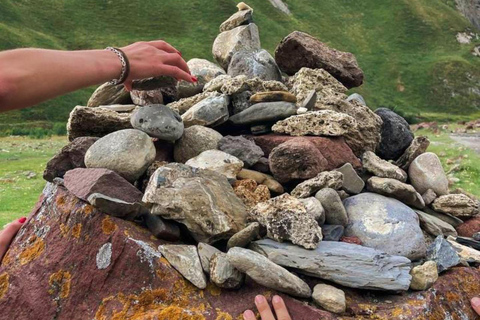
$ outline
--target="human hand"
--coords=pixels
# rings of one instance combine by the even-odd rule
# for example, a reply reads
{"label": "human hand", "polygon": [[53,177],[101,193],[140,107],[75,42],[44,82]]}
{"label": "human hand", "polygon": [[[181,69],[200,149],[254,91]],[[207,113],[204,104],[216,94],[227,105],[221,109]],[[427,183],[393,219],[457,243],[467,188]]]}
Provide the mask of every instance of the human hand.
{"label": "human hand", "polygon": [[472,307],[477,314],[480,315],[480,299],[479,297],[475,297],[471,299],[471,303]]}
{"label": "human hand", "polygon": [[17,233],[18,231],[26,220],[26,218],[24,217],[10,223],[5,226],[3,230],[0,231],[0,265],[4,255],[7,251],[9,247],[11,242]]}
{"label": "human hand", "polygon": [[[255,303],[258,310],[260,314],[262,320],[292,320],[289,314],[285,304],[283,300],[280,296],[275,295],[272,300],[272,303],[275,311],[276,317],[275,318],[265,297],[261,295],[257,295],[255,299]],[[250,310],[246,310],[243,315],[244,320],[256,320],[254,312]]]}
{"label": "human hand", "polygon": [[172,46],[166,42],[161,40],[146,42],[137,42],[120,49],[127,55],[130,65],[130,72],[128,77],[124,84],[127,90],[132,90],[132,81],[135,80],[164,75],[173,77],[179,80],[184,80],[191,83],[198,81],[195,77],[191,75],[190,71],[180,52]]}

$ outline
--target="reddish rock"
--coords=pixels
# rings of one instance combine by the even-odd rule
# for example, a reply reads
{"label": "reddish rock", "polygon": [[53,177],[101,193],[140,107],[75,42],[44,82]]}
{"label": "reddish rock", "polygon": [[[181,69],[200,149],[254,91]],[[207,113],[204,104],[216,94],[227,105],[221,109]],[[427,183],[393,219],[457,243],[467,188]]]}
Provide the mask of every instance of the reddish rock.
{"label": "reddish rock", "polygon": [[296,138],[287,141],[279,145],[272,150],[269,156],[269,163],[270,169],[274,176],[280,183],[284,183],[292,181],[303,180],[309,179],[315,177],[319,173],[327,170],[328,162],[317,148],[308,139],[302,138]]}
{"label": "reddish rock", "polygon": [[[331,170],[340,167],[346,163],[351,163],[353,167],[357,169],[361,167],[361,163],[350,148],[345,142],[344,137],[328,137],[306,136],[302,139],[308,139],[320,152],[328,162],[326,170]],[[299,138],[285,135],[271,134],[266,135],[252,136],[249,137],[264,151],[266,157],[268,157],[272,150],[279,145],[287,141]]]}
{"label": "reddish rock", "polygon": [[126,202],[132,203],[137,202],[141,202],[143,195],[139,190],[122,177],[113,171],[101,168],[77,168],[67,172],[64,177],[64,184],[67,189],[81,199],[87,200],[90,195],[94,193],[100,193],[109,197],[120,199]]}
{"label": "reddish rock", "polygon": [[[155,239],[148,230],[129,222],[102,214],[61,187],[50,184],[28,221],[13,242],[0,267],[0,319],[56,319],[61,320],[106,319],[211,320],[240,318],[244,310],[255,308],[254,299],[257,294],[263,294],[270,298],[275,292],[250,281],[239,291],[223,290],[211,284],[204,290],[197,289],[181,276],[158,252],[158,246],[167,242]],[[324,319],[331,320],[336,318],[325,311],[317,310],[281,293],[296,320]]]}
{"label": "reddish rock", "polygon": [[457,232],[459,236],[468,237],[473,237],[474,232],[475,233],[480,232],[480,215],[477,216],[468,220],[456,227]]}
{"label": "reddish rock", "polygon": [[353,236],[347,237],[348,236],[344,236],[340,238],[341,243],[342,242],[349,243],[353,244],[362,245],[362,244],[361,240],[357,237]]}
{"label": "reddish rock", "polygon": [[47,164],[43,174],[43,178],[51,183],[55,177],[63,178],[66,172],[72,169],[79,168],[85,168],[85,164],[84,160],[85,154],[91,145],[99,139],[98,137],[80,137],[75,139],[60,150]]}
{"label": "reddish rock", "polygon": [[[42,197],[13,242],[0,267],[0,319],[141,319],[176,320],[180,319],[203,320],[242,319],[241,313],[247,309],[254,309],[254,297],[258,294],[263,294],[270,298],[277,293],[248,281],[239,291],[222,290],[211,284],[204,290],[197,289],[182,277],[157,251],[158,246],[167,242],[153,238],[147,230],[127,221],[105,215],[74,196],[63,187],[48,184]],[[302,302],[281,293],[294,320],[309,320],[398,319],[411,320],[478,319],[468,301],[480,292],[480,269],[459,267],[443,273],[433,287],[423,292],[408,292],[398,295],[341,288],[346,292],[347,312],[341,316],[317,309],[306,302]],[[311,286],[319,283],[318,279],[305,278]]]}
{"label": "reddish rock", "polygon": [[358,65],[356,58],[352,53],[339,51],[329,47],[317,39],[310,35],[299,31],[294,31],[281,41],[277,47],[275,53],[275,59],[280,69],[289,75],[293,75],[303,67],[314,69],[324,69],[344,85],[348,88],[357,87],[363,83],[364,74]]}

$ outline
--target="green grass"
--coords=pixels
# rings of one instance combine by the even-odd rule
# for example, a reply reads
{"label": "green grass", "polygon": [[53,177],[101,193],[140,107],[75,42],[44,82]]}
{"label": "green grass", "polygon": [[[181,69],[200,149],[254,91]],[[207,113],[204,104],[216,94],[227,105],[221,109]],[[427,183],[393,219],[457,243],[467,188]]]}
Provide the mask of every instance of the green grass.
{"label": "green grass", "polygon": [[452,172],[452,176],[460,180],[449,187],[452,189],[461,188],[479,197],[480,197],[480,155],[472,150],[453,140],[449,137],[449,130],[453,130],[459,126],[450,124],[448,130],[444,130],[437,134],[435,134],[430,130],[420,130],[415,133],[416,136],[423,135],[428,137],[431,141],[428,151],[436,153],[439,157],[442,163],[444,170],[447,172],[458,165],[458,169]]}
{"label": "green grass", "polygon": [[[473,26],[456,11],[451,0],[375,0],[363,1],[341,0],[285,0],[294,15],[287,16],[274,9],[267,0],[248,0],[255,11],[254,18],[259,27],[263,47],[272,52],[280,40],[294,30],[307,31],[338,50],[354,52],[365,73],[365,85],[352,91],[361,93],[373,109],[383,106],[394,107],[407,113],[418,115],[425,119],[445,120],[473,118],[480,116],[480,98],[474,89],[479,87],[480,77],[480,59],[469,53],[477,42],[462,46],[455,39],[455,34]],[[240,1],[210,0],[170,0],[166,1],[150,0],[47,0],[43,1],[3,0],[0,4],[0,50],[21,47],[39,47],[63,49],[103,48],[109,45],[122,46],[135,41],[161,38],[171,43],[181,50],[187,59],[195,57],[211,59],[211,45],[218,32],[218,26],[236,10],[235,4]],[[29,109],[0,114],[0,123],[14,124],[35,121],[35,125],[46,126],[53,122],[65,122],[71,109],[77,104],[85,104],[94,88],[88,88],[53,100]]]}
{"label": "green grass", "polygon": [[[27,216],[38,199],[45,184],[42,176],[45,165],[51,157],[59,151],[61,147],[67,143],[66,137],[54,137],[47,139],[32,139],[24,137],[10,137],[6,138],[0,138],[0,228],[5,224],[12,220],[23,216]],[[27,178],[30,173],[36,174],[33,178]]]}

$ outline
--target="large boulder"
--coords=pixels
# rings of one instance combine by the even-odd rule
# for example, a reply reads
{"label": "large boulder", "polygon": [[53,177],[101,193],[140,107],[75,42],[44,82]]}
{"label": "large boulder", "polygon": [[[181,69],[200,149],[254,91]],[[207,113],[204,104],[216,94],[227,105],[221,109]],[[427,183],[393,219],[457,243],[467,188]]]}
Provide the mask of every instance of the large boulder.
{"label": "large boulder", "polygon": [[256,51],[240,51],[234,54],[228,67],[228,75],[234,77],[238,75],[245,75],[249,78],[257,77],[264,81],[271,80],[281,81],[282,77],[281,73],[274,59],[267,50],[262,50]]}
{"label": "large boulder", "polygon": [[245,26],[240,26],[230,30],[220,33],[214,41],[212,51],[214,57],[223,69],[227,69],[235,53],[244,50],[259,50],[261,46],[258,28],[253,22]]}
{"label": "large boulder", "polygon": [[406,205],[395,199],[389,198],[373,193],[364,193],[345,199],[344,204],[348,214],[349,222],[344,233],[348,236],[356,236],[361,240],[363,245],[377,249],[393,255],[401,255],[413,260],[423,258],[426,253],[426,246],[422,231],[419,225],[419,220],[416,213]]}
{"label": "large boulder", "polygon": [[351,53],[339,51],[328,46],[312,36],[303,32],[298,31],[294,31],[281,41],[277,47],[275,53],[275,59],[281,70],[290,75],[294,74],[302,68],[305,67],[313,69],[325,69],[348,88],[356,87],[360,86],[363,82],[364,75],[357,62],[355,56]]}
{"label": "large boulder", "polygon": [[403,118],[391,110],[384,108],[380,108],[374,112],[381,117],[383,122],[381,132],[381,141],[378,147],[378,154],[382,159],[391,160],[397,160],[410,145],[413,140],[414,136],[410,129],[408,122]]}
{"label": "large boulder", "polygon": [[[105,215],[70,194],[63,188],[49,184],[33,212],[13,242],[0,267],[0,308],[4,319],[88,319],[139,318],[211,320],[240,318],[246,309],[255,309],[254,299],[257,294],[279,294],[247,279],[246,283],[239,291],[223,290],[208,283],[206,290],[197,289],[186,280],[161,256],[157,248],[166,242],[151,237],[148,231],[130,222]],[[406,293],[402,295],[379,293],[366,293],[362,291],[345,289],[348,310],[341,318],[350,320],[363,318],[366,314],[382,319],[396,319],[400,313],[407,320],[443,320],[454,314],[473,320],[476,316],[468,301],[480,292],[480,271],[473,268],[454,268],[440,276],[432,288],[424,292]],[[280,293],[295,320],[309,320],[314,319],[339,320],[338,316],[316,308]],[[364,263],[370,264],[389,260],[384,256],[379,259],[368,258]],[[358,268],[357,264],[345,263],[354,272],[363,272],[366,268]],[[335,268],[337,263],[329,263],[324,265]],[[353,258],[358,259],[358,253],[354,251]],[[382,273],[386,275],[387,269],[381,268]],[[345,273],[347,278],[355,273]],[[311,280],[313,286],[319,281]]]}
{"label": "large boulder", "polygon": [[144,195],[143,200],[150,208],[152,213],[166,219],[174,220],[186,226],[194,238],[198,241],[209,243],[228,238],[245,227],[247,216],[247,211],[245,206],[235,194],[227,179],[224,175],[209,170],[199,169],[176,163],[171,163],[157,169],[151,178]]}

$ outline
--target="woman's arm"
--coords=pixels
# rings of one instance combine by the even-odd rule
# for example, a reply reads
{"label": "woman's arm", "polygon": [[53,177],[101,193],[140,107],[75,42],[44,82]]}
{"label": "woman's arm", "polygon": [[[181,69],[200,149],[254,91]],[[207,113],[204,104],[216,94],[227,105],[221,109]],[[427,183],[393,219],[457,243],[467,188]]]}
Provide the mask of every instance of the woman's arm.
{"label": "woman's arm", "polygon": [[[0,111],[4,111],[31,106],[60,95],[93,85],[102,83],[119,77],[121,72],[121,62],[114,52],[102,50],[65,51],[38,49],[19,49],[0,52]],[[167,75],[190,82],[197,81],[191,76],[186,62],[182,59],[179,51],[164,41],[153,41],[149,42],[138,42],[122,48],[130,62],[130,73],[125,85],[127,89],[131,89],[131,82],[136,79],[140,79],[162,75]]]}

